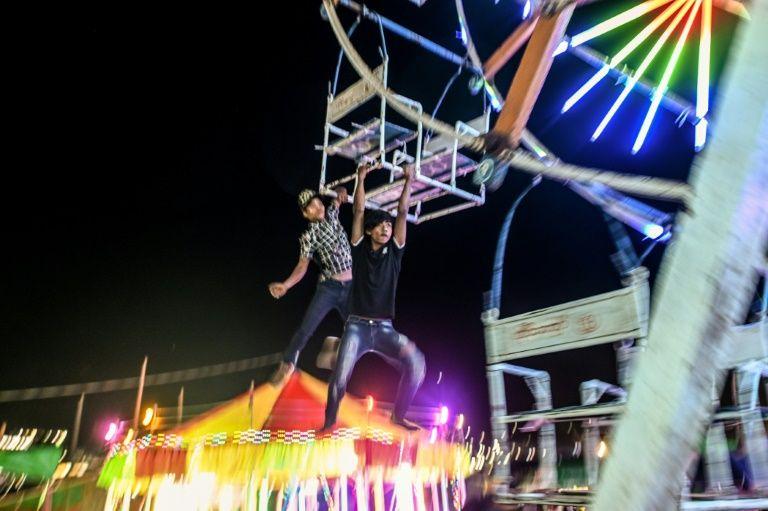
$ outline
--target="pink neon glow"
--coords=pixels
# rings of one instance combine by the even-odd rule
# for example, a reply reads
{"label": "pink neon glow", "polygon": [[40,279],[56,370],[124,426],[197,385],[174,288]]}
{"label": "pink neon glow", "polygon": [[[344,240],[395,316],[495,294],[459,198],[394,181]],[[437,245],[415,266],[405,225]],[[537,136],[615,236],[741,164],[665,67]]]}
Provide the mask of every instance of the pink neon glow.
{"label": "pink neon glow", "polygon": [[449,411],[447,406],[441,406],[439,415],[439,419],[438,421],[440,425],[444,425],[447,424],[449,415]]}
{"label": "pink neon glow", "polygon": [[114,440],[115,437],[117,433],[117,429],[118,429],[117,423],[113,422],[112,421],[109,425],[108,429],[104,437],[105,441],[109,442],[113,440]]}

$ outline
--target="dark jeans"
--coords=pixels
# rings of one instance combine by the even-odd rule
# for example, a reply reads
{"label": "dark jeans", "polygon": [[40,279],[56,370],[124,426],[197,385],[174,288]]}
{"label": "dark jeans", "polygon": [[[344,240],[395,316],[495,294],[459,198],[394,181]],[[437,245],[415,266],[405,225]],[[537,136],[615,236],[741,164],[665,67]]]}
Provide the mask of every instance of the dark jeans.
{"label": "dark jeans", "polygon": [[283,361],[296,364],[300,353],[307,343],[319,324],[332,309],[336,309],[339,313],[342,320],[346,321],[348,314],[348,299],[352,284],[352,280],[344,282],[333,279],[326,279],[318,282],[315,293],[306,311],[299,327],[295,332],[283,356]]}
{"label": "dark jeans", "polygon": [[425,363],[423,354],[407,337],[397,332],[389,320],[373,320],[350,315],[346,323],[344,333],[340,345],[337,362],[329,385],[326,411],[325,425],[330,426],[335,423],[340,402],[344,396],[347,384],[355,365],[360,357],[369,352],[377,353],[402,373],[397,393],[393,415],[394,419],[403,419],[425,375]]}

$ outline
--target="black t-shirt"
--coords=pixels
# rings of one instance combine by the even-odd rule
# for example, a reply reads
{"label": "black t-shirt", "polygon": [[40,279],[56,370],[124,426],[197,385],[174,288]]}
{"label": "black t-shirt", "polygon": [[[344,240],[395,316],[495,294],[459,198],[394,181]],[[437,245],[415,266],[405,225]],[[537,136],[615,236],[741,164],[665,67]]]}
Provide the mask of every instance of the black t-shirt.
{"label": "black t-shirt", "polygon": [[350,314],[373,318],[392,319],[395,315],[395,298],[402,257],[405,247],[399,248],[393,237],[377,251],[373,251],[369,236],[364,236],[362,240],[351,248],[353,264],[352,266],[353,280],[350,298]]}

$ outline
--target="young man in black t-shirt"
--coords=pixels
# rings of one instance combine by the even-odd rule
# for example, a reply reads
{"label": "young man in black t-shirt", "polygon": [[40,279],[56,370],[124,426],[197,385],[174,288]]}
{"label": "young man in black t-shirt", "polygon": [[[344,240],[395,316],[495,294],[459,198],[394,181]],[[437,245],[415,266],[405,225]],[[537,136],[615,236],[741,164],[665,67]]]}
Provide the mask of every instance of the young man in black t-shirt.
{"label": "young man in black t-shirt", "polygon": [[349,314],[339,349],[338,359],[330,382],[323,430],[329,430],[335,424],[339,405],[344,395],[349,378],[358,359],[367,352],[377,353],[401,371],[401,377],[392,418],[393,422],[409,429],[419,429],[416,425],[406,420],[405,415],[425,375],[424,356],[414,343],[393,328],[392,323],[396,290],[406,238],[407,215],[413,169],[406,166],[403,191],[398,204],[398,213],[393,226],[391,214],[380,211],[369,211],[366,215],[364,182],[369,166],[358,167],[358,177],[354,200],[354,214],[351,234],[353,279],[349,305]]}

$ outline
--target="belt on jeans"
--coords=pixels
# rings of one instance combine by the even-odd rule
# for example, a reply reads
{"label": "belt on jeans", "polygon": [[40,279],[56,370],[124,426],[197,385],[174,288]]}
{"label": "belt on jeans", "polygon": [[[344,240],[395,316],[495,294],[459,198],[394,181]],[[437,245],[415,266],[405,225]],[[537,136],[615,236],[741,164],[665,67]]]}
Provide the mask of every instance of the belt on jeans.
{"label": "belt on jeans", "polygon": [[338,280],[331,277],[322,277],[319,279],[319,283],[334,282],[344,286],[351,284],[352,280],[353,279],[351,279],[344,281]]}
{"label": "belt on jeans", "polygon": [[372,325],[376,323],[384,323],[391,324],[391,319],[385,318],[373,318],[355,315],[348,315],[348,320],[366,323]]}

